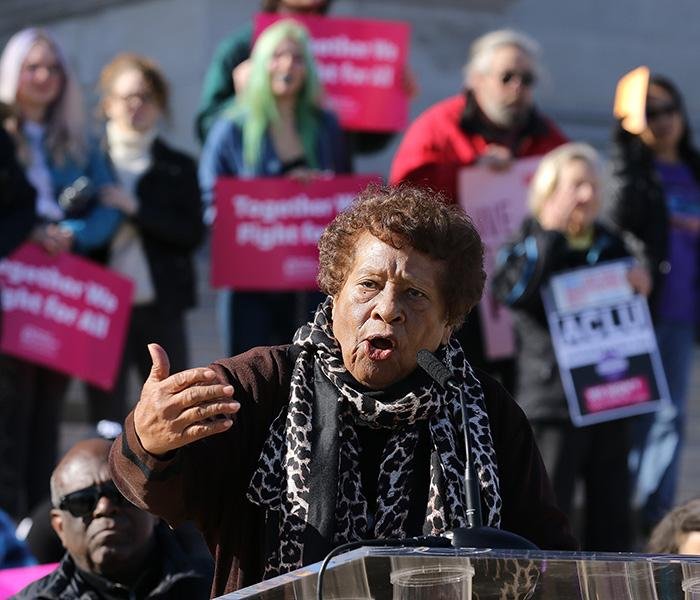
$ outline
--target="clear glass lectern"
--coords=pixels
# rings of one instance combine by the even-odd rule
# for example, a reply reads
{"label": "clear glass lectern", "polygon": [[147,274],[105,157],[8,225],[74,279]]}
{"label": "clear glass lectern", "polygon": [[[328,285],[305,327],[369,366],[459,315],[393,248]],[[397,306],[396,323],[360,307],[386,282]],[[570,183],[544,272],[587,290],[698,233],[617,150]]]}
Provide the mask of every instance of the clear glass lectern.
{"label": "clear glass lectern", "polygon": [[[332,560],[325,574],[323,599],[328,600],[506,600],[552,599],[561,600],[700,600],[700,557],[619,553],[587,553],[499,550],[364,547],[341,555]],[[315,600],[319,563],[221,597],[226,600],[243,599],[276,600]]]}

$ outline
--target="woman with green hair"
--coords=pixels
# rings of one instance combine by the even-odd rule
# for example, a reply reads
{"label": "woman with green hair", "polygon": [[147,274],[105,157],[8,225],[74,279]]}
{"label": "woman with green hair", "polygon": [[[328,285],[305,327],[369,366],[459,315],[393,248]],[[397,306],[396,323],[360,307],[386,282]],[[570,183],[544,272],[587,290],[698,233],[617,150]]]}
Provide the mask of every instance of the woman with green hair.
{"label": "woman with green hair", "polygon": [[[259,37],[252,50],[250,75],[246,87],[237,97],[232,110],[215,124],[207,137],[200,160],[199,175],[205,202],[212,204],[215,181],[223,176],[244,178],[285,176],[306,179],[321,173],[346,173],[350,171],[350,162],[343,134],[335,116],[321,107],[321,89],[307,31],[293,20],[281,20],[267,28]],[[309,298],[308,294],[246,291],[227,295],[224,310],[224,334],[228,352],[234,355],[258,345],[268,345],[289,339],[298,326],[306,320],[316,298]]]}

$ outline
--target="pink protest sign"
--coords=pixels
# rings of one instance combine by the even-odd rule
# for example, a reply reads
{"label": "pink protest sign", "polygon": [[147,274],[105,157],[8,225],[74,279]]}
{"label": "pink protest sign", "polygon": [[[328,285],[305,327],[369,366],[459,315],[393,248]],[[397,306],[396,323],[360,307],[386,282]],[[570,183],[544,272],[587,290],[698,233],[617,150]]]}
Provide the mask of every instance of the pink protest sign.
{"label": "pink protest sign", "polygon": [[651,387],[648,377],[635,376],[630,378],[619,381],[607,382],[594,385],[583,390],[583,394],[586,408],[589,413],[593,413],[647,402],[653,399]]}
{"label": "pink protest sign", "polygon": [[212,234],[212,285],[216,287],[228,287],[241,290],[305,290],[316,289],[318,258],[317,242],[324,228],[338,213],[349,205],[359,191],[378,178],[374,176],[339,176],[302,182],[286,178],[243,179],[223,178],[216,183],[215,194],[217,211]]}
{"label": "pink protest sign", "polygon": [[540,156],[515,161],[514,165],[506,171],[496,171],[486,166],[467,167],[460,172],[458,183],[460,205],[473,219],[482,238],[485,248],[484,266],[487,274],[487,280],[482,300],[478,306],[485,343],[485,353],[491,360],[512,356],[514,352],[514,337],[511,318],[506,307],[496,300],[490,284],[490,279],[496,267],[496,259],[499,249],[517,231],[528,212],[527,203],[527,193],[530,181],[540,160]]}
{"label": "pink protest sign", "polygon": [[14,253],[0,262],[0,288],[2,292],[3,321],[0,348],[3,352],[77,377],[104,389],[112,389],[122,351],[130,312],[132,289],[131,281],[94,263],[67,253],[52,257],[35,244],[25,244]]}
{"label": "pink protest sign", "polygon": [[[323,85],[328,107],[336,112],[344,128],[352,130],[379,131],[399,131],[405,127],[408,119],[408,98],[403,79],[407,61],[410,33],[408,23],[361,19],[331,18],[316,16],[294,16],[307,28],[312,39],[312,49],[318,65],[319,76]],[[261,13],[256,16],[254,38],[266,27],[282,17],[269,13]]]}
{"label": "pink protest sign", "polygon": [[8,598],[25,588],[26,586],[52,572],[57,568],[58,563],[52,563],[25,567],[0,570],[0,599]]}

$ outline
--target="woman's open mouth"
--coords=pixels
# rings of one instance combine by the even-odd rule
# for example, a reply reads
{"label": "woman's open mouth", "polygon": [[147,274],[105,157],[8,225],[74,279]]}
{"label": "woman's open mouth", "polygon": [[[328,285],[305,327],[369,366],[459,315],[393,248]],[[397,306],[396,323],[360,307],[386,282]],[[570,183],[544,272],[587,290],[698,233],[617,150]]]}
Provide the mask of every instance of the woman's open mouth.
{"label": "woman's open mouth", "polygon": [[365,340],[366,346],[366,353],[370,359],[379,361],[388,359],[393,353],[396,344],[392,338],[383,336],[374,336]]}

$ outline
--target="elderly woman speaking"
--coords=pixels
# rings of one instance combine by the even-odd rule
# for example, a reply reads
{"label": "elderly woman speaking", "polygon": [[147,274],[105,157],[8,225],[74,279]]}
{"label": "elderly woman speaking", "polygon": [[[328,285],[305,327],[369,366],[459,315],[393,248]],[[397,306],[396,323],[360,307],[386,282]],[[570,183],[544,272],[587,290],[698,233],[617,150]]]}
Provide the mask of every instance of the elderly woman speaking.
{"label": "elderly woman speaking", "polygon": [[459,399],[445,392],[417,367],[416,353],[423,348],[435,353],[461,385],[472,414],[469,426],[485,524],[514,531],[544,548],[573,549],[576,545],[563,514],[555,507],[549,482],[524,414],[496,381],[473,370],[452,334],[481,296],[484,282],[482,242],[469,218],[428,190],[405,186],[396,188],[370,187],[327,227],[320,241],[319,285],[328,295],[309,323],[297,330],[292,345],[256,348],[238,356],[169,376],[167,354],[152,343],[153,369],[135,409],[126,419],[124,436],[114,443],[111,460],[115,482],[129,499],[174,524],[191,519],[201,528],[217,561],[213,594],[225,593],[318,560],[338,544],[361,539],[435,535],[466,524],[464,470],[465,455]]}

